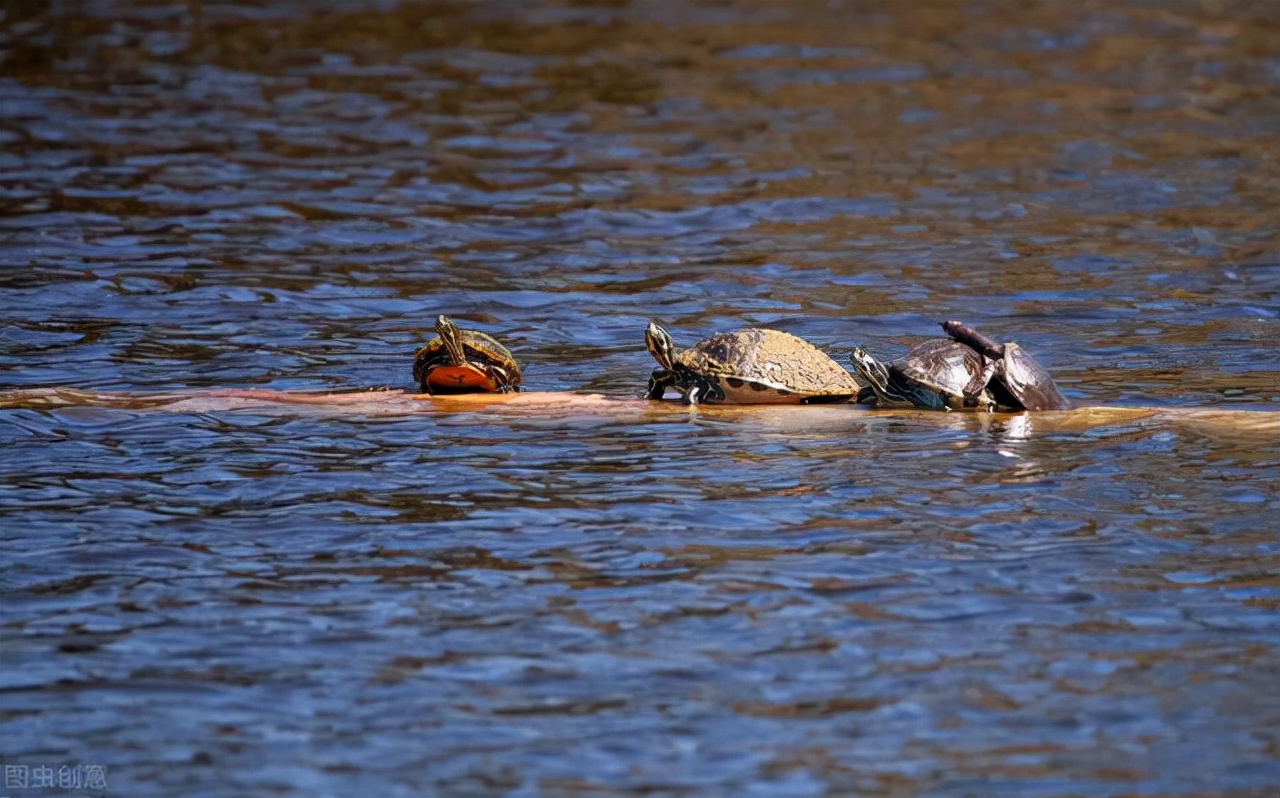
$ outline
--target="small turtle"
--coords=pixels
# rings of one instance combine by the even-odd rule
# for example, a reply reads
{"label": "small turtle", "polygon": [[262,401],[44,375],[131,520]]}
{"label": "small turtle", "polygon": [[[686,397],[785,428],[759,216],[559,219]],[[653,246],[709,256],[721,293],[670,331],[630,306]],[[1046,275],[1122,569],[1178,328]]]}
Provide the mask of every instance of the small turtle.
{"label": "small turtle", "polygon": [[679,353],[670,334],[655,322],[650,322],[645,334],[646,347],[661,367],[652,373],[647,390],[648,398],[660,400],[668,386],[679,392],[687,405],[701,402],[751,404],[774,403],[830,403],[847,401],[858,394],[860,388],[850,374],[822,351],[800,338],[777,330],[748,328],[713,336]]}
{"label": "small turtle", "polygon": [[416,352],[413,368],[413,378],[423,392],[431,394],[451,394],[485,392],[504,393],[518,391],[522,376],[519,366],[509,351],[495,339],[481,332],[459,328],[447,316],[441,315],[437,318],[436,329],[438,336]]}
{"label": "small turtle", "polygon": [[955,341],[979,351],[987,359],[982,372],[974,376],[964,390],[966,396],[988,391],[995,397],[999,405],[1016,409],[1035,410],[1070,410],[1071,404],[1060,392],[1047,371],[1024,350],[1015,343],[998,344],[959,321],[952,320],[940,323],[942,327]]}
{"label": "small turtle", "polygon": [[982,374],[984,363],[980,354],[969,346],[947,339],[933,339],[919,344],[903,356],[886,364],[880,362],[860,346],[852,352],[852,363],[861,380],[871,385],[859,397],[860,402],[873,402],[880,407],[908,407],[939,410],[964,409],[993,409],[996,403],[990,393],[984,389],[971,396],[964,391],[975,377]]}

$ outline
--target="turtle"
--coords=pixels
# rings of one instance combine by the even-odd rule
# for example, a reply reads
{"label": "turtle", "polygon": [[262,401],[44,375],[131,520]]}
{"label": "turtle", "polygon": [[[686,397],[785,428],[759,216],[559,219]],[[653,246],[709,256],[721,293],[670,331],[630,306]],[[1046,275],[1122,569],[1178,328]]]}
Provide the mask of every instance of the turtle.
{"label": "turtle", "polygon": [[879,361],[861,347],[855,348],[850,359],[860,379],[871,386],[859,395],[858,401],[884,407],[909,407],[938,410],[967,409],[993,409],[997,403],[986,389],[967,395],[965,390],[976,377],[982,375],[984,364],[982,356],[970,346],[951,340],[938,338],[920,343],[901,357],[886,364]]}
{"label": "turtle", "polygon": [[444,315],[439,315],[436,324],[437,337],[415,352],[413,378],[423,392],[431,394],[450,394],[488,392],[504,393],[518,391],[522,376],[517,362],[508,350],[491,336],[477,331],[460,328]]}
{"label": "turtle", "polygon": [[678,391],[686,404],[710,403],[765,404],[794,403],[834,403],[847,401],[859,394],[859,385],[847,371],[819,349],[801,338],[774,329],[746,328],[715,335],[683,351],[678,351],[670,334],[656,322],[650,321],[645,334],[646,346],[660,366],[650,377],[646,395],[651,399],[661,399],[668,387]]}
{"label": "turtle", "polygon": [[1071,408],[1071,404],[1061,393],[1047,371],[1016,343],[998,344],[960,321],[950,320],[941,323],[942,328],[952,339],[981,353],[986,361],[982,373],[975,375],[964,390],[966,397],[986,391],[995,397],[999,405],[1019,410],[1065,410]]}

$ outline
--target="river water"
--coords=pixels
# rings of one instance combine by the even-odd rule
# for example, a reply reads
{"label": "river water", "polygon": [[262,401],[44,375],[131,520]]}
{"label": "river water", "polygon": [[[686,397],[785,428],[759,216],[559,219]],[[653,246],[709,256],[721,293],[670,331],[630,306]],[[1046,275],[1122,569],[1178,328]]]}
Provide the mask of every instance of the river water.
{"label": "river water", "polygon": [[[59,772],[123,796],[367,795],[924,796],[1275,796],[1280,787],[1280,432],[1239,421],[1280,411],[1280,28],[1267,3],[1225,0],[817,2],[183,2],[14,0],[0,11],[0,438],[0,751],[9,795],[63,795]],[[804,336],[844,362],[855,344],[892,358],[952,316],[1033,351],[1077,404],[1162,408],[1174,421],[1095,424],[970,414],[882,414],[845,406],[697,412],[636,402],[654,365],[642,344],[646,321],[659,318],[683,345],[734,326],[770,326]],[[412,355],[442,311],[501,338],[523,363],[528,390],[600,392],[617,404],[569,413],[533,405],[261,406],[133,402],[127,397],[232,390],[327,392],[409,388]],[[120,401],[34,402],[49,385],[101,392]],[[1213,425],[1177,421],[1188,410],[1225,411]]]}

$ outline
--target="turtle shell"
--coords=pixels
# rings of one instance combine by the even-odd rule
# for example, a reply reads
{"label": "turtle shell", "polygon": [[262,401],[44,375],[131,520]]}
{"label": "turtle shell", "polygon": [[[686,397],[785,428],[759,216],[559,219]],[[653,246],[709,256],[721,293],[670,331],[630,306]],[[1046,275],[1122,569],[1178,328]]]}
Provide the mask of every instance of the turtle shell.
{"label": "turtle shell", "polygon": [[781,331],[759,328],[746,328],[713,336],[680,353],[676,359],[676,366],[717,382],[725,397],[720,401],[740,403],[844,401],[858,395],[859,385],[848,372],[818,348],[798,337]]}
{"label": "turtle shell", "polygon": [[[413,368],[413,379],[426,391],[435,393],[498,392],[518,390],[522,377],[519,366],[511,352],[494,338],[482,332],[457,328],[467,362],[466,366],[458,366],[453,364],[443,338],[437,337],[430,341],[416,352]],[[496,380],[488,367],[496,367],[506,377],[502,380]]]}
{"label": "turtle shell", "polygon": [[993,402],[989,394],[984,390],[971,401],[966,401],[964,392],[969,383],[983,372],[984,363],[981,355],[969,346],[947,339],[932,339],[916,346],[903,356],[886,365],[901,381],[923,386],[936,393],[937,397],[930,397],[928,405],[922,405],[919,397],[911,399],[917,406],[941,409],[989,408]]}
{"label": "turtle shell", "polygon": [[908,353],[888,364],[889,368],[899,373],[902,377],[935,390],[962,397],[965,388],[973,377],[983,371],[983,361],[978,352],[963,344],[947,339],[934,339],[924,342],[911,349]]}
{"label": "turtle shell", "polygon": [[1005,389],[1020,407],[1030,411],[1070,409],[1070,403],[1061,393],[1047,371],[1028,353],[1015,343],[1006,343],[1002,370],[998,371],[991,384],[993,391],[998,394],[1000,388]]}

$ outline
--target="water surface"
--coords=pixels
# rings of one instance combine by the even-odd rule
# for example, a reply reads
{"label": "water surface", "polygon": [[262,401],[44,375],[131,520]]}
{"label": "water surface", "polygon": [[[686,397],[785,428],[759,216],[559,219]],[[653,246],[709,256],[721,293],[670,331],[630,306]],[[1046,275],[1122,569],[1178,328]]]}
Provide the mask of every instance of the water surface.
{"label": "water surface", "polygon": [[683,344],[738,325],[772,326],[806,337],[843,361],[854,344],[891,358],[953,316],[1033,350],[1080,405],[1280,411],[1280,29],[1263,4],[1248,2],[672,2],[153,2],[7,3],[0,19],[0,361],[0,660],[0,761],[25,766],[104,765],[111,795],[497,795],[1274,796],[1280,779],[1280,442],[1274,432],[1228,420],[1059,424],[1015,416],[870,414],[854,408],[553,413],[479,407],[449,412],[12,399],[58,385],[128,397],[218,390],[339,391],[408,387],[411,355],[443,311],[500,337],[523,363],[528,388],[638,398],[654,364],[641,344],[647,319],[660,318]]}

